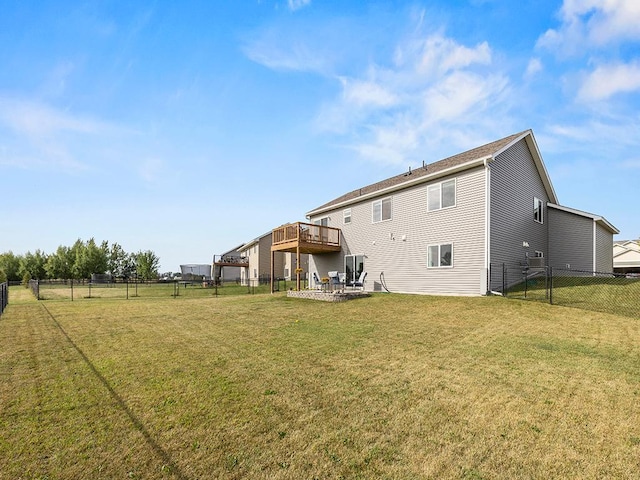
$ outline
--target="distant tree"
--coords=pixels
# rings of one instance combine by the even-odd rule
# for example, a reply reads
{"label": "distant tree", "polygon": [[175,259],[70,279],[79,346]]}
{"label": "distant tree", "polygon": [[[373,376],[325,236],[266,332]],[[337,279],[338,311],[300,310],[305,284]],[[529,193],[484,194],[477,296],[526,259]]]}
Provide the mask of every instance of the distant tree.
{"label": "distant tree", "polygon": [[29,283],[32,278],[31,274],[28,272],[24,272],[22,277],[22,281],[21,284],[26,288],[28,288],[29,284]]}
{"label": "distant tree", "polygon": [[135,261],[132,255],[127,253],[118,243],[114,243],[110,249],[108,259],[108,266],[107,271],[112,275],[116,277],[129,277],[135,270]]}
{"label": "distant tree", "polygon": [[0,268],[5,272],[8,281],[20,281],[19,267],[20,269],[20,259],[18,256],[14,255],[12,251],[9,251],[4,253],[0,254]]}
{"label": "distant tree", "polygon": [[4,270],[0,268],[0,283],[4,283],[8,281],[7,276]]}
{"label": "distant tree", "polygon": [[107,256],[102,248],[97,245],[94,238],[92,238],[80,247],[77,243],[73,246],[76,249],[74,265],[74,272],[77,276],[77,278],[89,278],[93,274],[103,274],[107,271],[108,263]]}
{"label": "distant tree", "polygon": [[40,250],[36,250],[35,253],[27,252],[20,260],[20,268],[19,272],[24,279],[27,273],[29,274],[31,278],[39,279],[43,279],[47,278],[47,273],[45,267],[47,260],[47,255]]}
{"label": "distant tree", "polygon": [[85,244],[81,239],[77,239],[73,246],[71,248],[69,254],[73,260],[72,271],[72,276],[77,279],[86,278],[84,274],[83,255],[84,257]]}
{"label": "distant tree", "polygon": [[148,250],[146,251],[140,251],[134,255],[137,275],[142,279],[145,280],[157,279],[158,275],[158,271],[160,259],[153,251]]}
{"label": "distant tree", "polygon": [[57,248],[56,253],[49,255],[45,268],[49,278],[66,279],[72,278],[73,272],[73,266],[75,258],[70,247],[62,246],[62,245]]}

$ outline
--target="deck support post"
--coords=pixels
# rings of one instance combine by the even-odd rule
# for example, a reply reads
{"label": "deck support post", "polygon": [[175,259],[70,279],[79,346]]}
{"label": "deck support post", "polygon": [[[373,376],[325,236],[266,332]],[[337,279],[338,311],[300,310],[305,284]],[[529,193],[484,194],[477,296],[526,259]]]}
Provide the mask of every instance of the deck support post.
{"label": "deck support post", "polygon": [[274,292],[274,284],[275,264],[275,251],[271,251],[271,266],[270,273],[271,291],[272,295]]}
{"label": "deck support post", "polygon": [[301,291],[301,267],[300,263],[301,261],[300,248],[299,243],[298,243],[296,251],[296,289],[297,291]]}

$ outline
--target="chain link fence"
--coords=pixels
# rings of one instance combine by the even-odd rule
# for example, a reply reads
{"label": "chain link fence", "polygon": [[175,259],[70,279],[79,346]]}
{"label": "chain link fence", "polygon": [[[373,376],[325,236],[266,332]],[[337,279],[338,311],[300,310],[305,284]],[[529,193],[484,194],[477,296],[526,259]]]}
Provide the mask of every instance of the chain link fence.
{"label": "chain link fence", "polygon": [[[199,298],[236,295],[271,293],[270,278],[255,278],[243,285],[234,282],[224,283],[217,283],[209,281],[144,281],[124,280],[105,282],[93,282],[86,280],[30,280],[29,287],[38,300],[80,301],[91,299],[123,299],[146,298]],[[296,287],[295,280],[276,279],[274,286],[276,291],[282,291]]]}
{"label": "chain link fence", "polygon": [[490,290],[506,297],[548,302],[553,304],[623,315],[640,319],[640,278],[617,275],[612,273],[547,267],[531,268],[525,265],[492,264],[490,270]]}

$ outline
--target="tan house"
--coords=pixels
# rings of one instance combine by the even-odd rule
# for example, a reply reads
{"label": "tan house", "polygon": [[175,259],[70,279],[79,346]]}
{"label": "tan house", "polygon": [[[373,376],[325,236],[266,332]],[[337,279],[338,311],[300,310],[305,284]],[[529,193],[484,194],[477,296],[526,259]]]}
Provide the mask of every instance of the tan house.
{"label": "tan house", "polygon": [[277,252],[274,256],[273,272],[271,269],[272,232],[270,231],[250,241],[238,248],[239,253],[242,258],[246,259],[246,263],[240,271],[240,279],[242,285],[256,285],[264,283],[268,283],[273,275],[274,279],[282,279],[291,280],[296,277],[296,270],[301,267],[301,278],[305,278],[308,271],[308,255],[300,255],[300,266],[297,265],[297,258],[294,252]]}
{"label": "tan house", "polygon": [[615,273],[624,274],[640,274],[640,241],[621,240],[614,242],[613,249],[613,264]]}

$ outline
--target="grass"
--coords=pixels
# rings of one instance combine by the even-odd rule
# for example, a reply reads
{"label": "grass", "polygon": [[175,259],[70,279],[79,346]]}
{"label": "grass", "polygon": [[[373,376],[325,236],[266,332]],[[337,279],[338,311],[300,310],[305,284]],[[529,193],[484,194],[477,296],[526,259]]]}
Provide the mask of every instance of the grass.
{"label": "grass", "polygon": [[[640,318],[640,279],[632,279],[617,277],[604,277],[582,276],[578,277],[557,275],[553,279],[552,304],[561,305]],[[524,297],[526,292],[526,298],[541,301],[549,301],[549,282],[543,277],[535,277],[527,281],[526,290],[523,282],[509,289],[508,296]]]}
{"label": "grass", "polygon": [[9,307],[0,322],[0,478],[250,478],[254,479],[343,478],[463,478],[637,478],[640,464],[640,323],[631,318],[495,297],[461,298],[384,295],[336,304],[286,298],[283,294],[226,297],[117,300],[98,299],[88,302],[35,302],[21,289],[12,289]]}
{"label": "grass", "polygon": [[[270,293],[270,284],[265,284],[254,286],[246,286],[231,284],[216,287],[203,287],[200,283],[189,284],[169,282],[165,283],[132,283],[94,284],[90,286],[88,283],[48,283],[44,281],[40,283],[39,294],[41,300],[59,300],[78,301],[92,299],[131,299],[139,297],[152,298],[186,297],[191,298],[202,298],[229,295],[240,295]],[[284,290],[295,286],[295,281],[281,281],[277,284],[277,288]]]}

